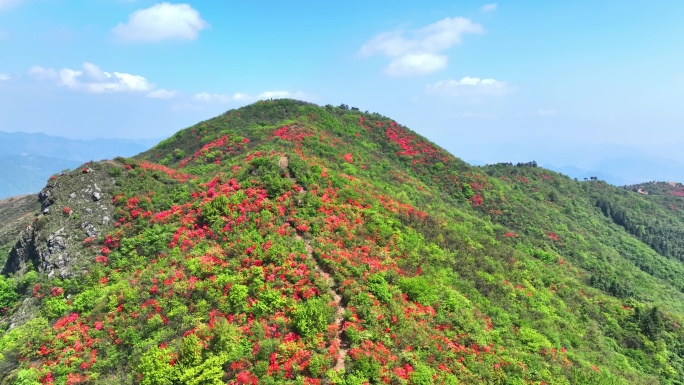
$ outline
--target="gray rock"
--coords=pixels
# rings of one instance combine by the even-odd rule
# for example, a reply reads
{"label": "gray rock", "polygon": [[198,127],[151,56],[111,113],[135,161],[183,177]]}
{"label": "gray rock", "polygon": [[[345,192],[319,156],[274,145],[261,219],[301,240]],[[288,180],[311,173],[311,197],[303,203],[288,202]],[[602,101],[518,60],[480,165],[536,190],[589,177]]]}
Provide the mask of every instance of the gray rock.
{"label": "gray rock", "polygon": [[55,198],[54,198],[50,189],[51,188],[45,187],[38,195],[42,208],[45,208],[51,205],[55,202]]}
{"label": "gray rock", "polygon": [[64,227],[63,227],[51,234],[50,234],[47,240],[47,246],[50,254],[56,253],[66,249],[65,232]]}
{"label": "gray rock", "polygon": [[108,216],[104,216],[102,219],[101,224],[103,225],[107,225],[109,223],[110,219]]}
{"label": "gray rock", "polygon": [[59,255],[56,260],[56,264],[60,269],[64,268],[67,264],[68,260],[68,256],[63,255]]}
{"label": "gray rock", "polygon": [[82,223],[81,227],[85,232],[88,237],[95,237],[99,235],[99,231],[94,225],[87,221]]}
{"label": "gray rock", "polygon": [[98,192],[93,192],[92,195],[93,200],[95,201],[99,201],[101,198],[101,194]]}
{"label": "gray rock", "polygon": [[75,199],[77,196],[75,192],[73,192],[69,194],[69,197],[73,199]]}
{"label": "gray rock", "polygon": [[46,209],[43,209],[42,213],[46,215],[49,214],[50,210],[49,208],[44,208]]}

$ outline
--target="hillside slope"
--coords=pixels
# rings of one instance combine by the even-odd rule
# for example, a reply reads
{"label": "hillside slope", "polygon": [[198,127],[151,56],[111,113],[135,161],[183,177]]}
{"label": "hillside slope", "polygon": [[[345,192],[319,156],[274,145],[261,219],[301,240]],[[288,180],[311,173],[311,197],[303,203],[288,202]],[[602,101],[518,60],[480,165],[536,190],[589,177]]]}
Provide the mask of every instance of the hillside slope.
{"label": "hillside slope", "polygon": [[[600,199],[649,206],[645,196],[597,182],[578,182],[530,164],[472,167],[408,129],[381,115],[287,100],[262,101],[190,127],[136,157],[92,164],[51,180],[40,195],[41,210],[10,253],[0,281],[0,306],[4,308],[0,371],[3,383],[280,384],[376,384],[482,384],[649,384],[684,383],[684,265],[678,256],[656,251],[649,242],[605,213]],[[674,214],[666,220],[682,221]]]}

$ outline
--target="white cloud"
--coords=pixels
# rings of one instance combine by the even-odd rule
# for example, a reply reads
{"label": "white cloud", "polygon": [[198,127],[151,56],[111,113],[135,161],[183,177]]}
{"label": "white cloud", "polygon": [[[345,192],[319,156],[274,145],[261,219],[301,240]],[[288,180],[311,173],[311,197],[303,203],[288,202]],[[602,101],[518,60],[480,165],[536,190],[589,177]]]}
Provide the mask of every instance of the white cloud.
{"label": "white cloud", "polygon": [[146,94],[147,98],[162,99],[171,99],[178,95],[178,91],[172,90],[161,89],[157,89]]}
{"label": "white cloud", "polygon": [[227,103],[234,99],[229,96],[223,94],[202,92],[203,93],[198,93],[193,96],[194,100],[207,103]]}
{"label": "white cloud", "polygon": [[41,79],[53,79],[57,78],[57,73],[52,69],[48,68],[44,68],[40,66],[34,66],[28,70],[28,74],[36,78]]}
{"label": "white cloud", "polygon": [[288,91],[266,91],[261,93],[255,98],[258,99],[270,99],[291,98],[295,98],[298,96],[302,96],[304,95],[300,92],[292,93]]}
{"label": "white cloud", "polygon": [[558,112],[555,110],[538,110],[537,113],[538,115],[543,116],[549,116],[556,115]]}
{"label": "white cloud", "polygon": [[486,13],[487,12],[492,12],[497,10],[498,6],[496,3],[492,3],[490,4],[486,4],[481,7],[481,11]]}
{"label": "white cloud", "polygon": [[48,80],[57,80],[57,85],[79,91],[98,94],[103,93],[134,92],[150,92],[156,87],[142,76],[119,72],[107,72],[103,71],[97,66],[91,63],[85,62],[80,70],[64,68],[57,71],[50,68],[44,68],[40,66],[35,66],[29,69],[28,73],[37,79]]}
{"label": "white cloud", "polygon": [[153,42],[165,40],[195,40],[199,32],[209,26],[207,22],[202,19],[198,11],[187,4],[172,4],[164,2],[148,8],[138,10],[129,15],[129,19],[126,24],[121,23],[112,29],[112,32],[121,39],[126,41]]}
{"label": "white cloud", "polygon": [[251,98],[251,96],[247,94],[241,93],[235,93],[232,97],[233,100],[242,100]]}
{"label": "white cloud", "polygon": [[265,91],[257,95],[252,95],[238,92],[231,96],[223,94],[203,92],[201,93],[196,93],[193,97],[194,100],[207,103],[219,103],[223,104],[233,102],[252,102],[257,100],[266,99],[292,98],[299,99],[309,99],[309,96],[300,91],[295,92],[276,90],[274,91]]}
{"label": "white cloud", "polygon": [[417,30],[406,31],[402,30],[381,33],[370,40],[362,46],[358,53],[361,57],[366,57],[379,54],[392,58],[385,72],[393,76],[399,76],[422,75],[438,71],[446,68],[448,59],[445,55],[437,54],[461,42],[463,34],[479,34],[484,31],[480,25],[462,17],[446,18]]}
{"label": "white cloud", "polygon": [[0,73],[0,82],[7,81],[11,79],[11,76],[7,74]]}
{"label": "white cloud", "polygon": [[446,56],[426,53],[420,54],[406,54],[393,59],[385,70],[386,73],[393,76],[409,76],[429,74],[446,68],[448,59]]}
{"label": "white cloud", "polygon": [[497,96],[507,94],[513,92],[513,88],[505,82],[489,78],[483,79],[466,76],[460,80],[448,79],[439,81],[435,83],[426,86],[425,93],[429,95],[446,96],[450,96],[454,97],[461,96]]}

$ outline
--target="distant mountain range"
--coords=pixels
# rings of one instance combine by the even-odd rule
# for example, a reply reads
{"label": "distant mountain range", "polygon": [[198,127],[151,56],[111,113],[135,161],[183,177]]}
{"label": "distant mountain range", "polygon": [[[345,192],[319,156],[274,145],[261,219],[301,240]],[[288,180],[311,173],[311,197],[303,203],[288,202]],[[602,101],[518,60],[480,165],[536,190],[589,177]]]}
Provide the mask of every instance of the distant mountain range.
{"label": "distant mountain range", "polygon": [[131,156],[146,150],[159,140],[96,139],[90,140],[77,140],[38,133],[0,132],[0,199],[11,196],[37,192],[45,185],[45,181],[52,175],[66,169],[72,169],[88,161],[112,158],[116,156]]}
{"label": "distant mountain range", "polygon": [[636,154],[630,158],[626,156],[606,158],[595,163],[593,167],[589,170],[569,165],[559,167],[549,164],[543,164],[544,167],[580,180],[594,176],[611,184],[618,186],[628,185],[650,181],[680,181],[684,180],[684,164],[668,159],[659,158],[642,154]]}
{"label": "distant mountain range", "polygon": [[[629,185],[651,181],[684,181],[684,164],[675,160],[657,156],[642,150],[622,146],[596,145],[579,146],[571,149],[565,148],[544,149],[541,143],[527,146],[509,144],[502,147],[502,154],[510,155],[510,159],[514,159],[513,163],[536,160],[540,167],[546,168],[580,180],[589,179],[595,177],[616,186]],[[517,154],[507,154],[505,148],[519,147],[521,153],[532,154],[529,159],[523,159]],[[469,163],[475,165],[491,164],[496,162],[469,159]]]}

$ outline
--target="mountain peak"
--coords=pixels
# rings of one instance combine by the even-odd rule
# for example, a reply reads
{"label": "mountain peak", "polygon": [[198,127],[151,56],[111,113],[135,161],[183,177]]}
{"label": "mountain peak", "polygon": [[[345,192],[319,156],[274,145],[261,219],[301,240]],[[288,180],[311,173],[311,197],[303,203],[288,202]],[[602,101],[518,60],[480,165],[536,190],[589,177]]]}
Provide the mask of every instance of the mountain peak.
{"label": "mountain peak", "polygon": [[76,383],[82,382],[163,384],[188,383],[269,384],[458,383],[647,383],[680,381],[684,368],[677,341],[684,340],[684,284],[682,207],[654,196],[620,189],[597,180],[580,182],[530,163],[471,167],[433,143],[387,117],[342,107],[320,106],[293,100],[261,101],[186,128],[138,156],[89,164],[51,179],[39,196],[41,207],[12,248],[0,282],[0,301],[7,330],[0,340],[0,352],[6,360],[2,374],[9,382]]}

